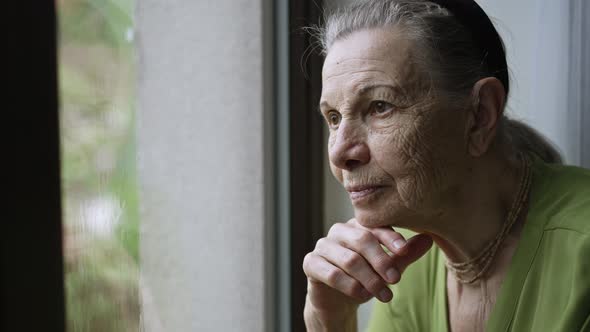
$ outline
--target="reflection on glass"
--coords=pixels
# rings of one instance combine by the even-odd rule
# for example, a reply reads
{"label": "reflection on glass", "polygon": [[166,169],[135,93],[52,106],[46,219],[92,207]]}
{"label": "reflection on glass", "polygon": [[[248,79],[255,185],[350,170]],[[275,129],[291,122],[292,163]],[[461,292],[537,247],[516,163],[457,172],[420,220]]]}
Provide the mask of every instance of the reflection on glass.
{"label": "reflection on glass", "polygon": [[68,331],[139,331],[140,306],[139,301],[138,213],[135,156],[134,98],[135,78],[132,8],[132,0],[57,0],[56,4],[59,22],[59,52],[61,144],[62,154],[62,178],[64,211],[65,281]]}

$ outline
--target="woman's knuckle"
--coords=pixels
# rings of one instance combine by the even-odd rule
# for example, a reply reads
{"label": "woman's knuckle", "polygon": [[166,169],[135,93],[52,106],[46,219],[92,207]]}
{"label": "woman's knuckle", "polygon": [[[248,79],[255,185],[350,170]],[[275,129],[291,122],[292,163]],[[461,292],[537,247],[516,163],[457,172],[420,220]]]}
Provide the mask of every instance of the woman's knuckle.
{"label": "woman's knuckle", "polygon": [[332,237],[342,228],[343,224],[341,223],[334,223],[330,228],[328,232],[327,237]]}
{"label": "woman's knuckle", "polygon": [[329,285],[334,286],[338,285],[339,282],[342,277],[342,272],[338,269],[334,268],[327,271],[326,272],[326,281]]}
{"label": "woman's knuckle", "polygon": [[358,269],[361,264],[363,259],[359,254],[352,252],[353,253],[348,252],[344,252],[346,253],[343,253],[343,267],[348,270]]}
{"label": "woman's knuckle", "polygon": [[360,247],[364,246],[369,243],[373,240],[372,234],[366,231],[360,231],[354,236],[353,241],[354,242],[356,246]]}
{"label": "woman's knuckle", "polygon": [[306,272],[310,270],[311,268],[311,261],[313,258],[313,253],[311,252],[307,254],[304,257],[302,265],[303,268]]}
{"label": "woman's knuckle", "polygon": [[[355,296],[357,293],[357,289],[359,286],[362,287],[359,282],[353,281],[344,286],[342,290],[341,291],[347,295],[351,296]],[[358,283],[358,287],[357,285]]]}
{"label": "woman's knuckle", "polygon": [[325,236],[324,238],[320,238],[316,243],[315,248],[316,250],[325,246],[326,240]]}

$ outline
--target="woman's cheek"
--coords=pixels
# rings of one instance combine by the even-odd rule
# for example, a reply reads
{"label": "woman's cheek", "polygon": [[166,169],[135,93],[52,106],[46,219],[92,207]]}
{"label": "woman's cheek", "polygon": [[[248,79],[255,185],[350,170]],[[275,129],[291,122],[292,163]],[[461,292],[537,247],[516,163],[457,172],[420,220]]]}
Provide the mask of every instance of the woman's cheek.
{"label": "woman's cheek", "polygon": [[373,137],[376,153],[374,153],[377,162],[385,172],[386,172],[394,179],[400,199],[406,207],[413,209],[417,208],[424,203],[425,193],[431,185],[433,175],[432,164],[429,153],[432,149],[425,145],[427,138],[420,132],[421,128],[419,119],[406,119],[395,126],[390,127],[388,131],[381,131]]}
{"label": "woman's cheek", "polygon": [[407,173],[407,169],[410,165],[412,147],[412,142],[409,140],[410,128],[402,123],[391,124],[390,126],[372,130],[371,135],[372,148],[373,156],[378,164],[388,173],[394,177]]}

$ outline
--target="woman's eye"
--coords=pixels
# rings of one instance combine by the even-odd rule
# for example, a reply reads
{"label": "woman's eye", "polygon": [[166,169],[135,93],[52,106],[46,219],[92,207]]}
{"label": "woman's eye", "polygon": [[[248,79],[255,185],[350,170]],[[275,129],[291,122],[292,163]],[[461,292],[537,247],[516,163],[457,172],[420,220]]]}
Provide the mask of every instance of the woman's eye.
{"label": "woman's eye", "polygon": [[379,115],[387,114],[391,111],[393,111],[394,107],[393,105],[387,102],[383,101],[373,101],[370,106],[370,109],[371,113]]}
{"label": "woman's eye", "polygon": [[334,111],[332,111],[327,114],[327,119],[330,126],[336,126],[340,123],[341,117],[341,116],[338,112]]}

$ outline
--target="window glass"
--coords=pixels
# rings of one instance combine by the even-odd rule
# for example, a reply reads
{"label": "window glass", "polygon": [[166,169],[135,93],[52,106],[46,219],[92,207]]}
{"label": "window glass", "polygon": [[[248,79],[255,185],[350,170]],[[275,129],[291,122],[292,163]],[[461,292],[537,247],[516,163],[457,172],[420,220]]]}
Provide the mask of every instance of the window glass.
{"label": "window glass", "polygon": [[57,0],[56,4],[59,22],[59,66],[62,176],[64,223],[65,286],[68,331],[139,331],[140,307],[139,303],[138,210],[136,177],[134,109],[135,75],[133,29],[133,2],[129,0]]}

